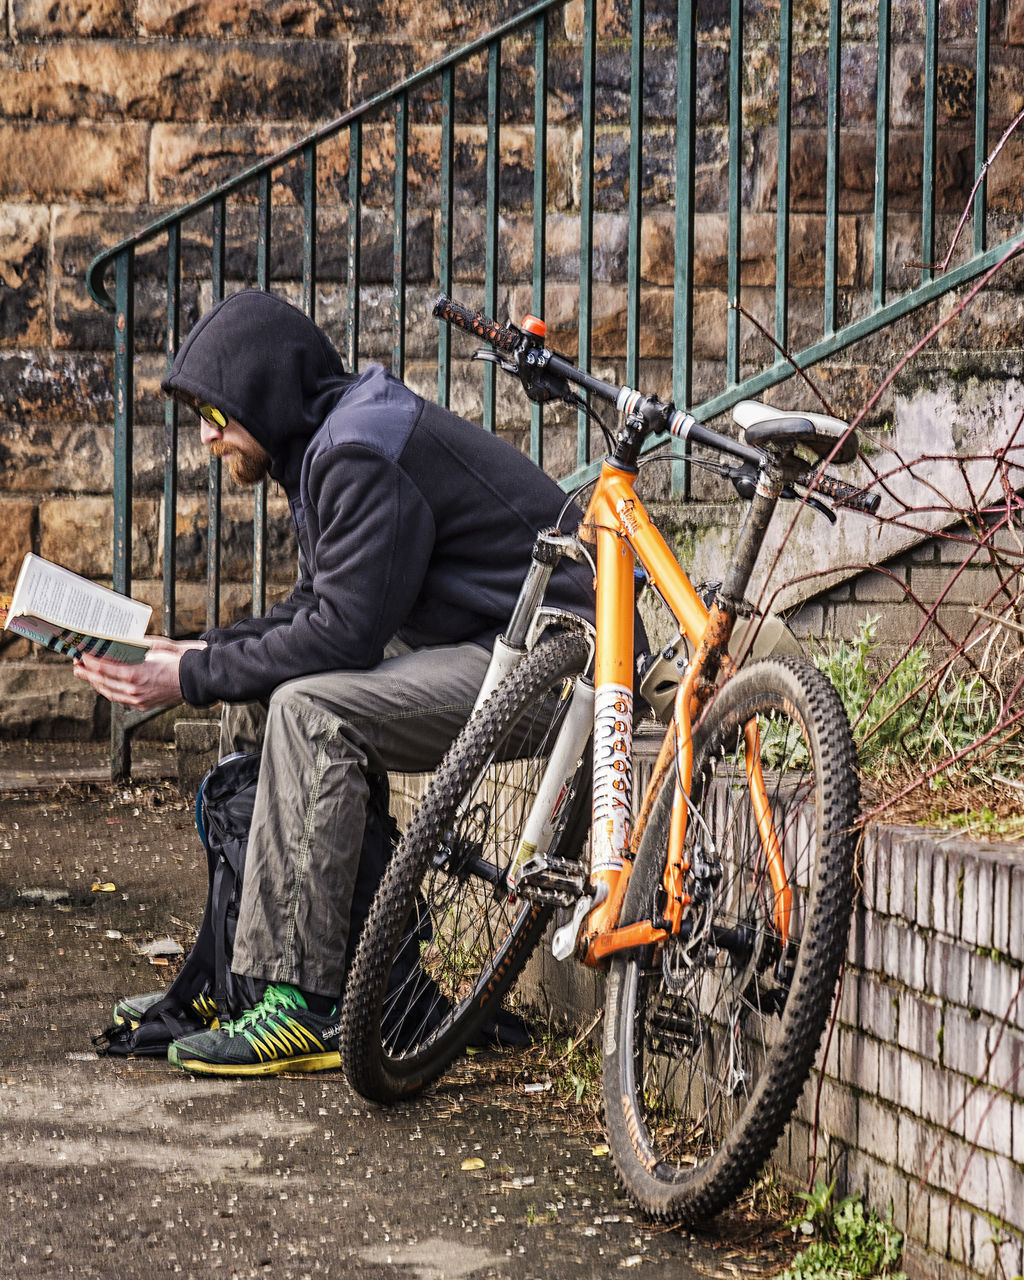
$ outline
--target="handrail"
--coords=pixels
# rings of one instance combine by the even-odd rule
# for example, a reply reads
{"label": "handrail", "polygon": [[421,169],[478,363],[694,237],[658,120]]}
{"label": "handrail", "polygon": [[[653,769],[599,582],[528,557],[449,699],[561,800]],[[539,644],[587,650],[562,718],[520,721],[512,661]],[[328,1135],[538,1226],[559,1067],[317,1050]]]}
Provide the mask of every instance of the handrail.
{"label": "handrail", "polygon": [[172,212],[161,217],[96,256],[87,268],[86,281],[91,298],[105,310],[114,311],[117,307],[107,290],[104,277],[110,265],[126,250],[147,242],[173,226],[209,208],[253,182],[269,171],[300,158],[323,141],[371,115],[471,57],[565,4],[566,0],[540,0],[535,5],[398,83],[380,92],[268,158],[243,170],[239,174]]}
{"label": "handrail", "polygon": [[[150,307],[169,367],[181,342],[185,307],[217,301],[239,282],[290,292],[310,317],[341,333],[337,348],[353,370],[368,353],[423,390],[433,379],[439,404],[460,395],[488,431],[500,425],[494,368],[487,364],[469,387],[454,374],[449,333],[422,335],[424,293],[470,279],[489,313],[500,317],[499,294],[509,287],[509,305],[551,316],[559,288],[572,295],[561,325],[578,333],[577,362],[586,369],[611,360],[633,384],[642,359],[666,359],[670,369],[655,373],[676,402],[706,420],[844,349],[989,269],[1010,244],[1006,218],[990,215],[986,185],[989,114],[989,0],[979,0],[974,101],[973,244],[962,243],[955,267],[931,263],[942,214],[933,187],[942,147],[937,110],[938,0],[925,0],[920,129],[892,125],[892,0],[878,0],[876,101],[854,123],[862,147],[873,132],[876,185],[870,202],[852,205],[843,181],[845,95],[840,93],[842,0],[828,2],[827,88],[815,121],[797,117],[797,0],[778,0],[777,31],[744,36],[744,0],[729,0],[729,29],[709,36],[723,48],[721,96],[712,103],[700,58],[699,0],[677,0],[674,48],[661,11],[648,35],[644,0],[632,0],[631,29],[602,32],[597,0],[583,0],[578,28],[558,31],[557,18],[568,0],[542,0],[96,255],[85,275],[91,298],[114,316],[114,587],[131,591],[137,314]],[[594,478],[591,416],[584,409],[569,423],[532,404],[527,438],[530,455],[571,490]],[[914,209],[923,263],[913,281],[892,282],[892,246],[900,241],[887,200],[893,139],[922,174],[920,207]],[[177,635],[178,405],[164,404],[163,559],[146,572],[162,574],[164,631]],[[701,280],[694,247],[700,217],[714,217],[725,248],[725,267],[710,288],[724,292],[713,348],[701,347]],[[208,471],[205,582],[206,626],[221,625],[223,512],[219,461]],[[269,547],[267,491],[257,487],[253,516],[252,610],[266,606]],[[775,276],[751,282],[745,263],[746,239],[755,217],[774,217]],[[166,313],[136,286],[138,250],[166,236]],[[791,280],[795,218],[814,218],[817,239],[802,252],[819,254],[820,272],[799,284]],[[319,147],[347,130],[347,174],[329,196],[318,173]],[[602,279],[603,219],[625,222],[621,267]],[[647,275],[653,207],[673,218],[673,243]],[[755,114],[748,113],[750,48],[772,63],[778,84],[773,121],[771,77],[758,83]],[[727,203],[695,178],[711,138],[726,179]],[[114,774],[127,769],[127,737],[139,719],[114,708]],[[612,310],[622,341],[610,352],[598,342],[608,288],[622,291]],[[777,198],[745,208],[752,163],[764,163],[763,184]],[[652,103],[649,78],[674,63],[674,94]],[[471,59],[474,95],[461,118],[455,78]],[[809,201],[797,160],[816,148],[821,162]],[[659,194],[650,168],[674,154],[675,186]],[[692,497],[689,463],[672,462],[672,493]],[[745,340],[743,311],[758,313],[765,339],[753,349]],[[852,234],[865,249],[848,279],[840,250]],[[643,348],[653,331],[644,308],[655,293],[661,329],[654,353]],[[319,258],[329,225],[340,266],[334,277]],[[417,162],[430,165],[431,198],[416,196]],[[575,220],[578,238],[551,235],[558,218]],[[290,189],[281,214],[274,202],[282,169]],[[472,261],[455,233],[455,223],[471,228]],[[524,158],[514,172],[505,168],[506,143]],[[197,236],[188,246],[202,266],[186,265],[185,226]],[[276,238],[282,221],[291,240],[285,254]],[[768,147],[751,146],[751,129],[767,135]],[[386,143],[380,157],[371,150],[378,127]],[[424,232],[417,276],[416,228]],[[380,261],[368,266],[375,233]],[[569,61],[553,71],[554,48]],[[459,200],[463,180],[476,199]],[[550,161],[566,148],[561,173]],[[825,25],[814,38],[825,53]],[[336,283],[337,297],[319,301]]]}

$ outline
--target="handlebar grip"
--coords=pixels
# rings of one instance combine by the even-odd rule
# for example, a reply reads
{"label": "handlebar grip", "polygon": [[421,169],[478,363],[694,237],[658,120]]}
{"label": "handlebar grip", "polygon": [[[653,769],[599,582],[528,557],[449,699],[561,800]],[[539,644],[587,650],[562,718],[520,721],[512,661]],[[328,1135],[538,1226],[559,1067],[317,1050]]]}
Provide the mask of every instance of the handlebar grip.
{"label": "handlebar grip", "polygon": [[514,353],[522,337],[521,332],[515,327],[502,325],[482,313],[473,311],[444,294],[440,294],[432,307],[432,314],[448,323],[453,324],[475,335],[499,350],[509,354]]}
{"label": "handlebar grip", "polygon": [[880,495],[876,493],[866,493],[861,489],[825,472],[803,472],[797,478],[797,483],[804,487],[817,491],[838,504],[870,514],[875,514],[880,504]]}

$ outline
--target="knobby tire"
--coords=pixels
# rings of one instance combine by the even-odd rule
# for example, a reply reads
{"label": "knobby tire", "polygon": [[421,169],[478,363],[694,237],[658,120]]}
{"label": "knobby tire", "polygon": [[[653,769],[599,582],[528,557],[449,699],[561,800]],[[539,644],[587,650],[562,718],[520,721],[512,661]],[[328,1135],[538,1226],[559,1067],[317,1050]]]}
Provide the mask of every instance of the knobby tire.
{"label": "knobby tire", "polygon": [[[691,863],[687,889],[693,897],[680,938],[616,957],[609,972],[605,1007],[603,1093],[609,1145],[622,1182],[637,1204],[651,1216],[689,1226],[704,1222],[741,1194],[766,1161],[798,1102],[827,1020],[848,933],[860,802],[855,751],[844,709],[828,679],[801,658],[778,658],[751,664],[724,684],[695,733],[694,768],[684,858]],[[789,948],[783,948],[765,861],[750,810],[743,726],[754,718],[760,726],[762,767],[793,899]],[[659,917],[663,903],[662,881],[675,779],[671,770],[661,788],[641,843],[624,902],[622,924]]]}
{"label": "knobby tire", "polygon": [[[439,767],[377,891],[348,979],[343,1008],[342,1063],[354,1090],[373,1101],[389,1102],[414,1095],[436,1079],[479,1033],[491,1029],[506,996],[545,931],[553,909],[511,897],[504,881],[543,769],[545,745],[552,741],[575,677],[584,671],[589,649],[583,636],[567,631],[541,641],[506,678],[462,730]],[[560,858],[579,858],[589,821],[589,761],[581,761],[580,770],[563,803],[550,853]]]}

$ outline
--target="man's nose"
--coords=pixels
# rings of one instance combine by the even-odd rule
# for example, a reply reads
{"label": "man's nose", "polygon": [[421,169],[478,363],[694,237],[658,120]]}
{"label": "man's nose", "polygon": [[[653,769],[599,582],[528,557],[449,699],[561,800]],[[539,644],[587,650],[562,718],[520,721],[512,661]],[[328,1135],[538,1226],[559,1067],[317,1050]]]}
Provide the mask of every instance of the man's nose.
{"label": "man's nose", "polygon": [[205,420],[201,420],[201,440],[204,446],[207,446],[220,438],[221,434],[219,429]]}

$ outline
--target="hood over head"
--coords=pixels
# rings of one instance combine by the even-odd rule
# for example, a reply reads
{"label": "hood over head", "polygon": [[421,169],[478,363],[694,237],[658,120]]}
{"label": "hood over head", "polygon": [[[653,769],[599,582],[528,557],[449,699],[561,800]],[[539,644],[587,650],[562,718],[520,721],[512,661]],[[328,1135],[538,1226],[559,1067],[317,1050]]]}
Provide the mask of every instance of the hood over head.
{"label": "hood over head", "polygon": [[198,403],[210,403],[241,424],[271,456],[271,475],[288,490],[297,485],[302,458],[309,442],[354,376],[346,373],[340,356],[324,332],[303,313],[281,298],[253,288],[228,296],[205,313],[186,337],[162,386],[164,393]]}

